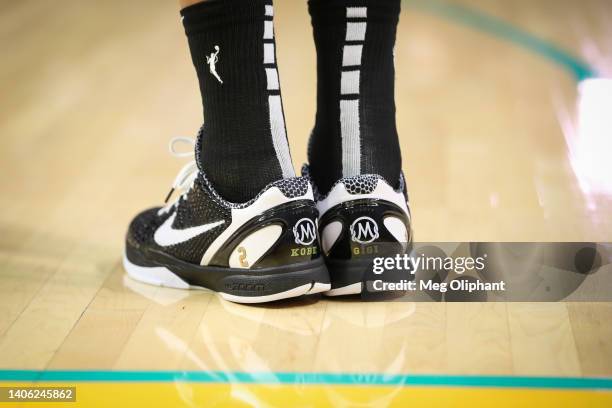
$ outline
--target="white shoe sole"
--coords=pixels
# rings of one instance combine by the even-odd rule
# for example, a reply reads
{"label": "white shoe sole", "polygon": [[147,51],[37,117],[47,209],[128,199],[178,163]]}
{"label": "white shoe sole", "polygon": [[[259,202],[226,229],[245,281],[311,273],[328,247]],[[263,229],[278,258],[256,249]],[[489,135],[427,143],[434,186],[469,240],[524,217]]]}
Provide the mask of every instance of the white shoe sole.
{"label": "white shoe sole", "polygon": [[328,291],[323,294],[326,296],[331,296],[329,297],[337,296],[341,296],[357,294],[362,294],[362,282],[357,283],[352,284],[342,287],[333,289]]}

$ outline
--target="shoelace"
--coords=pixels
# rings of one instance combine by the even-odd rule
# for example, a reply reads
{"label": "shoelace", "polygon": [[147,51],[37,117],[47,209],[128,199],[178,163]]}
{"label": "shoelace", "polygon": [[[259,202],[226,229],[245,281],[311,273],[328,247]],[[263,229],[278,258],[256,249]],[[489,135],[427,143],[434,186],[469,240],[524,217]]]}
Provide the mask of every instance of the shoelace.
{"label": "shoelace", "polygon": [[[165,201],[166,206],[165,206],[159,210],[158,214],[168,212],[171,208],[179,203],[181,199],[187,200],[189,191],[193,188],[193,184],[197,176],[198,168],[195,160],[191,160],[181,168],[172,184],[172,188],[167,195]],[[186,157],[192,157],[195,146],[195,140],[192,138],[179,136],[171,139],[169,143],[169,150],[172,155],[179,158]],[[176,148],[179,143],[185,143],[190,145],[191,149],[190,151],[178,151]],[[182,193],[175,201],[170,204],[168,204],[169,199],[175,191],[182,191]]]}

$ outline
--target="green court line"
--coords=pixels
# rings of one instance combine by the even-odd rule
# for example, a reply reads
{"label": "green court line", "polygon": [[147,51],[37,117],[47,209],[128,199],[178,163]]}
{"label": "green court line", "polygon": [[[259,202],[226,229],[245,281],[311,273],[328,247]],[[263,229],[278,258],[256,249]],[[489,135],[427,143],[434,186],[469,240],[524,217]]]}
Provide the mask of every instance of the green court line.
{"label": "green court line", "polygon": [[459,387],[535,388],[556,389],[587,389],[612,390],[612,378],[547,377],[503,376],[456,376],[434,375],[412,375],[345,373],[315,373],[269,372],[249,373],[243,372],[205,371],[116,371],[98,370],[94,371],[66,370],[0,370],[0,381],[31,382],[183,382],[221,384],[239,383],[244,384],[319,385],[393,386],[412,387],[416,386]]}
{"label": "green court line", "polygon": [[567,71],[578,81],[597,76],[596,71],[586,63],[573,55],[552,43],[528,33],[500,19],[461,5],[438,0],[404,0],[407,6],[433,14],[481,31],[519,46],[560,66]]}

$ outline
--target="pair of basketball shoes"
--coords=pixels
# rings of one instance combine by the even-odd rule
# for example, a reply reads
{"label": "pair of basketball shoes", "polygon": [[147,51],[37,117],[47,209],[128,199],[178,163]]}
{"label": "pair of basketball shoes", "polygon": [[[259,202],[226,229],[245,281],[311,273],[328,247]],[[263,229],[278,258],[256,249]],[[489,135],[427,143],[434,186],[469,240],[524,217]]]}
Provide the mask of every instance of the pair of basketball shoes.
{"label": "pair of basketball shoes", "polygon": [[[371,257],[381,246],[409,243],[412,238],[405,183],[402,176],[392,184],[378,175],[370,174],[339,179],[326,195],[320,194],[308,175],[308,167],[304,165],[302,177],[283,179],[269,184],[252,200],[239,204],[229,202],[219,195],[198,166],[199,143],[195,143],[196,160],[190,162],[179,172],[166,201],[178,190],[182,193],[171,203],[144,211],[134,218],[127,231],[124,266],[130,278],[151,284],[175,288],[207,288],[216,291],[226,300],[242,303],[258,303],[322,292],[330,296],[358,294],[366,290],[365,277]],[[171,152],[176,153],[171,142]],[[396,190],[391,185],[400,185]]]}

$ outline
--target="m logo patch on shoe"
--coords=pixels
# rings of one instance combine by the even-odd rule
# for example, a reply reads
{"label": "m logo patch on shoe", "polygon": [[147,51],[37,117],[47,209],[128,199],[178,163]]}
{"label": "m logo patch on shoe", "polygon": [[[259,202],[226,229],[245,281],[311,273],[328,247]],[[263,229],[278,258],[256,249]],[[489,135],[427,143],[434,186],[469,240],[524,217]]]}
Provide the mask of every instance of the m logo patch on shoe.
{"label": "m logo patch on shoe", "polygon": [[314,223],[311,219],[307,218],[302,218],[297,222],[293,228],[293,232],[295,239],[296,244],[306,245],[310,245],[315,241],[316,237],[316,227]]}
{"label": "m logo patch on shoe", "polygon": [[366,216],[357,218],[351,225],[350,230],[352,240],[358,243],[365,244],[370,243],[379,238],[379,232],[377,223],[371,218]]}

